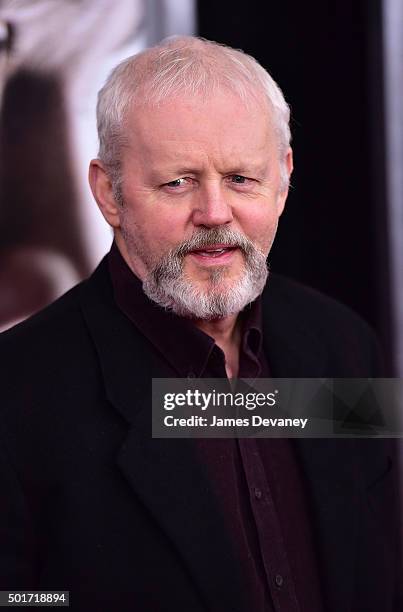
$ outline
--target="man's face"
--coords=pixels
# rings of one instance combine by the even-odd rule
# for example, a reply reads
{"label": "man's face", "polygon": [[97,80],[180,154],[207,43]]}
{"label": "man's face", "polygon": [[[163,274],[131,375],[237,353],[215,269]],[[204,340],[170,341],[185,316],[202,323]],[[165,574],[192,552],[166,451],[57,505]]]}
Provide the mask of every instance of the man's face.
{"label": "man's face", "polygon": [[[154,271],[152,283],[176,278],[181,283],[172,285],[170,294],[188,289],[197,302],[205,298],[235,295],[245,279],[246,272],[253,276],[258,266],[260,278],[252,280],[255,284],[254,294],[246,302],[251,301],[262,291],[267,275],[265,261],[271,247],[287,194],[286,190],[281,191],[280,170],[277,141],[267,107],[252,100],[247,108],[237,96],[224,91],[207,100],[175,98],[155,107],[136,107],[127,118],[129,146],[122,151],[122,206],[120,210],[116,238],[123,255],[136,275],[149,286],[150,274]],[[182,315],[184,311],[168,301],[162,305],[169,305]],[[236,302],[237,308],[242,309],[245,304]],[[291,167],[291,152],[286,163]]]}

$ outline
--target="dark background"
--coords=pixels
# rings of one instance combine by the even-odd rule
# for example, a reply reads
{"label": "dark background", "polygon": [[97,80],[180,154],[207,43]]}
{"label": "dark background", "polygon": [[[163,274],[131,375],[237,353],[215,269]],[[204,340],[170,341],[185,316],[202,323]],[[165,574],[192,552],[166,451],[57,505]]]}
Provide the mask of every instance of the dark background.
{"label": "dark background", "polygon": [[198,35],[244,50],[254,56],[271,74],[281,87],[291,108],[295,171],[292,178],[292,187],[271,257],[272,269],[318,289],[350,306],[374,327],[382,343],[389,371],[393,349],[390,325],[387,218],[384,158],[384,143],[381,4],[379,0],[356,0],[336,2],[312,0],[308,3],[292,0],[278,2],[198,0]]}

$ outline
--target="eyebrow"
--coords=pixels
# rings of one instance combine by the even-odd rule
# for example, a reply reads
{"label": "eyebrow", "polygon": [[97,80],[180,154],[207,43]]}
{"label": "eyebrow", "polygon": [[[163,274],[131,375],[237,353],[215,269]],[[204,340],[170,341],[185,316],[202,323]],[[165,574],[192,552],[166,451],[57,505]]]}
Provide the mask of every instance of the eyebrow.
{"label": "eyebrow", "polygon": [[188,174],[197,174],[201,172],[194,167],[186,166],[179,166],[177,167],[173,165],[158,169],[156,168],[150,168],[150,174],[153,180],[160,180],[162,176],[180,176]]}
{"label": "eyebrow", "polygon": [[186,174],[196,174],[200,173],[200,169],[195,168],[197,167],[187,166],[181,166],[175,167],[177,166],[172,166],[172,171],[169,167],[166,172],[171,172],[175,174],[181,175]]}
{"label": "eyebrow", "polygon": [[247,165],[239,165],[231,167],[224,174],[239,174],[241,175],[251,173],[256,174],[260,174],[264,172],[267,168],[268,164],[251,163]]}

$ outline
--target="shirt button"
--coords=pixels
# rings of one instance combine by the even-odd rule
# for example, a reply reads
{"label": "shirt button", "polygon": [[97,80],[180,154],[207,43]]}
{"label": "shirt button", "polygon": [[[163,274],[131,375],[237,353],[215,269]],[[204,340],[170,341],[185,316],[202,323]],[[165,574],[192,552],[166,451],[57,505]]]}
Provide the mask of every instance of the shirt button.
{"label": "shirt button", "polygon": [[275,577],[275,583],[278,588],[281,588],[284,582],[282,575],[278,574]]}
{"label": "shirt button", "polygon": [[187,375],[188,380],[189,379],[193,379],[196,378],[196,374],[192,371],[189,371]]}
{"label": "shirt button", "polygon": [[262,490],[257,487],[255,487],[254,490],[254,494],[256,499],[260,500],[262,497]]}

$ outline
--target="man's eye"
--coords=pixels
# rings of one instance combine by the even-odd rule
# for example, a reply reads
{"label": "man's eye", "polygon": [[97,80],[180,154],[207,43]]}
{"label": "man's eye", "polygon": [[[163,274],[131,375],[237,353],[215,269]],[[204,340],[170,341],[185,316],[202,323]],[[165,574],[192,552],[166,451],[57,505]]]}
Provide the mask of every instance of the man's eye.
{"label": "man's eye", "polygon": [[255,179],[250,178],[242,175],[235,174],[233,175],[228,176],[230,183],[242,186],[248,186],[252,187],[255,182],[256,182]]}
{"label": "man's eye", "polygon": [[185,178],[179,178],[172,181],[165,183],[165,185],[164,186],[176,188],[174,187],[180,187],[185,185],[186,183],[187,185],[187,179]]}
{"label": "man's eye", "polygon": [[229,178],[231,178],[231,181],[237,184],[245,184],[248,180],[247,178],[241,175],[233,175]]}

